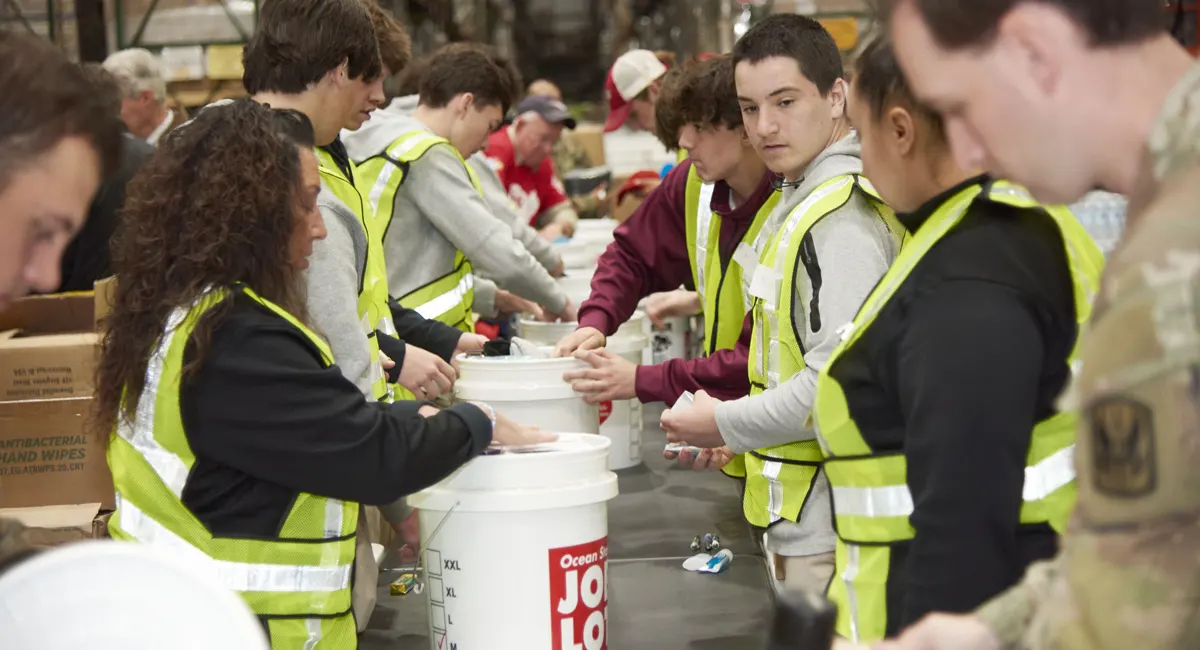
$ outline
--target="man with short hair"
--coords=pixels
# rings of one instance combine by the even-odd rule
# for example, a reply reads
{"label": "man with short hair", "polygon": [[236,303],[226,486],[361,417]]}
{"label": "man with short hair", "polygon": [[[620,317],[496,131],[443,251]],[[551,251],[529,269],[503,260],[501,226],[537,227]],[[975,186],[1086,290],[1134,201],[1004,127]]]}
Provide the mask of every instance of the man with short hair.
{"label": "man with short hair", "polygon": [[850,320],[899,252],[903,229],[861,177],[860,145],[848,122],[841,55],[833,38],[816,20],[793,14],[775,14],[754,25],[735,45],[733,56],[737,94],[746,130],[767,167],[782,176],[783,195],[745,260],[746,294],[752,299],[753,329],[748,365],[750,396],[723,403],[700,391],[689,409],[664,413],[661,421],[670,441],[746,454],[743,513],[750,524],[765,530],[764,543],[774,579],[790,588],[824,589],[833,572],[835,537],[831,523],[829,485],[821,469],[822,453],[809,422],[818,372],[840,339],[837,330]]}
{"label": "man with short hair", "polygon": [[[755,240],[779,199],[772,175],[754,149],[744,128],[736,95],[731,58],[727,55],[695,66],[673,70],[664,77],[657,114],[659,139],[668,147],[689,151],[690,159],[669,173],[663,183],[615,232],[615,240],[601,256],[592,283],[591,296],[580,309],[578,330],[559,341],[556,354],[581,356],[594,368],[571,374],[575,388],[591,402],[635,398],[645,403],[662,401],[672,405],[682,393],[703,390],[730,400],[747,394],[749,387],[746,370],[750,333],[743,287],[744,257],[737,252]],[[704,311],[705,357],[690,360],[676,359],[654,366],[637,366],[602,349],[606,341],[636,310],[640,299],[654,294],[669,295],[685,304],[663,308],[652,304],[652,320]],[[685,458],[707,468],[713,455],[706,451],[699,459]],[[684,284],[694,291],[673,291]]]}
{"label": "man with short hair", "polygon": [[[482,150],[467,157],[467,162],[479,179],[484,190],[484,198],[492,212],[511,227],[514,235],[553,277],[561,277],[564,271],[561,255],[524,220],[517,214],[515,203],[509,198],[501,180],[489,163]],[[420,103],[419,86],[432,55],[426,55],[407,66],[396,87],[397,94],[384,110],[410,117]],[[496,314],[479,311],[486,318],[494,318]],[[478,307],[481,294],[477,285],[476,302]]]}
{"label": "man with short hair", "polygon": [[116,80],[121,92],[121,119],[132,134],[153,147],[167,133],[185,122],[187,118],[183,111],[169,109],[166,104],[166,84],[160,59],[144,48],[130,48],[111,54],[102,65]]}
{"label": "man with short hair", "polygon": [[[482,345],[475,337],[423,319],[411,311],[391,308],[382,249],[382,233],[375,227],[366,192],[339,136],[341,129],[358,129],[384,100],[382,85],[390,67],[408,63],[408,38],[397,24],[378,21],[381,15],[359,0],[336,0],[314,4],[301,0],[271,0],[263,5],[258,29],[244,52],[244,84],[255,100],[277,107],[299,110],[313,122],[322,182],[319,202],[329,235],[315,244],[307,277],[309,314],[327,338],[343,373],[374,399],[392,399],[389,379],[422,398],[449,392],[455,375],[448,362],[461,347]],[[396,364],[390,377],[384,367],[389,357]],[[278,63],[285,47],[288,53],[287,66]]]}
{"label": "man with short hair", "polygon": [[500,125],[505,111],[520,89],[504,63],[478,45],[456,44],[433,53],[421,81],[419,105],[409,117],[389,111],[376,112],[377,119],[359,131],[344,133],[348,151],[361,170],[365,184],[373,186],[369,199],[379,228],[383,229],[390,292],[406,307],[418,310],[424,316],[470,332],[473,326],[475,268],[520,296],[540,304],[547,312],[572,321],[576,312],[566,294],[512,234],[512,228],[493,215],[484,201],[482,187],[463,159],[481,150],[489,134]]}
{"label": "man with short hair", "polygon": [[1079,368],[1062,402],[1080,413],[1076,458],[1078,502],[1057,559],[1031,567],[1023,582],[969,616],[932,616],[880,648],[935,650],[1113,650],[1131,648],[1163,650],[1200,647],[1197,589],[1200,577],[1200,473],[1196,473],[1200,410],[1196,395],[1200,334],[1193,305],[1200,283],[1200,236],[1196,216],[1200,193],[1200,67],[1165,31],[1161,4],[1140,0],[894,0],[884,5],[899,60],[919,98],[943,114],[954,151],[963,165],[983,165],[1029,187],[1041,200],[1068,202],[1097,187],[1131,196],[1126,236],[1110,259],[1081,348]]}
{"label": "man with short hair", "polygon": [[574,129],[576,122],[562,102],[543,96],[530,96],[517,106],[516,116],[510,125],[493,133],[488,140],[485,153],[516,204],[520,214],[549,239],[553,239],[560,234],[571,235],[579,218],[566,196],[550,156],[563,128]]}

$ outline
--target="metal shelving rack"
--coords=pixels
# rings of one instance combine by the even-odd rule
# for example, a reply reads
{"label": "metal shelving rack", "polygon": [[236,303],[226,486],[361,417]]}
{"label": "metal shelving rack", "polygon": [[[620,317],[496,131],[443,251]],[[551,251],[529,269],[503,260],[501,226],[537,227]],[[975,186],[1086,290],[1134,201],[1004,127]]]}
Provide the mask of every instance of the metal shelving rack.
{"label": "metal shelving rack", "polygon": [[[242,20],[234,13],[227,0],[217,0],[215,4],[219,6],[239,37],[233,40],[201,40],[191,41],[183,40],[166,43],[145,41],[146,30],[159,5],[161,0],[152,0],[139,21],[131,36],[127,35],[126,0],[112,0],[115,25],[116,50],[133,47],[141,47],[159,52],[166,47],[202,47],[230,45],[245,45],[251,38],[253,27],[244,25]],[[168,93],[179,105],[191,107],[204,105],[221,98],[244,94],[240,80],[203,78],[198,80],[176,81],[168,84]],[[255,23],[259,14],[261,0],[252,0]],[[6,2],[13,0],[0,0]]]}

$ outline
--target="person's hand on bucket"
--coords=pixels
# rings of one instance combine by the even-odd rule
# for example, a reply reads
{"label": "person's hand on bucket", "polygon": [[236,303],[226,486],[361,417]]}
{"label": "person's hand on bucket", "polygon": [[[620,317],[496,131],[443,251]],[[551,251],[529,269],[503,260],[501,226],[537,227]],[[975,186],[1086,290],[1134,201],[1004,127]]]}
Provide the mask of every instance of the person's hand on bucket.
{"label": "person's hand on bucket", "polygon": [[405,565],[414,564],[419,560],[420,546],[420,529],[418,511],[414,508],[411,513],[401,521],[392,527],[402,544],[399,551],[400,564]]}
{"label": "person's hand on bucket", "polygon": [[545,322],[573,322],[577,320],[578,314],[578,307],[568,298],[561,312],[555,313],[545,309],[542,310],[543,314],[538,320]]}
{"label": "person's hand on bucket", "polygon": [[518,424],[501,414],[497,413],[493,433],[493,444],[498,444],[502,446],[525,446],[557,441],[557,434],[545,432],[536,427]]}
{"label": "person's hand on bucket", "polygon": [[480,334],[472,333],[463,333],[460,337],[452,357],[455,358],[461,354],[483,351],[483,346],[488,342],[487,337]]}
{"label": "person's hand on bucket", "polygon": [[452,390],[456,377],[456,373],[452,366],[436,355],[410,344],[406,346],[404,360],[400,374],[399,383],[414,394],[419,399],[435,399],[442,394],[447,394]]}
{"label": "person's hand on bucket", "polygon": [[545,317],[542,308],[533,302],[522,298],[510,292],[503,290],[497,290],[495,298],[495,306],[501,319],[505,319],[514,314],[525,313],[533,314],[539,321]]}
{"label": "person's hand on bucket", "polygon": [[660,419],[660,428],[667,433],[667,441],[672,442],[683,442],[706,449],[722,447],[726,444],[718,428],[715,416],[716,405],[721,402],[703,391],[699,391],[694,396],[694,401],[689,408],[681,410],[672,409],[664,411]]}
{"label": "person's hand on bucket", "polygon": [[665,319],[682,316],[691,316],[701,313],[702,305],[698,293],[693,291],[679,290],[660,292],[652,294],[646,298],[645,312],[656,329],[665,329]]}
{"label": "person's hand on bucket", "polygon": [[594,327],[582,327],[562,338],[557,345],[554,352],[555,357],[571,356],[578,350],[593,350],[601,348],[606,344],[606,336]]}
{"label": "person's hand on bucket", "polygon": [[574,353],[574,358],[584,361],[593,367],[588,369],[565,372],[562,379],[571,384],[576,393],[583,395],[586,402],[590,404],[600,404],[607,401],[630,399],[636,398],[636,375],[637,365],[606,349],[579,350]]}

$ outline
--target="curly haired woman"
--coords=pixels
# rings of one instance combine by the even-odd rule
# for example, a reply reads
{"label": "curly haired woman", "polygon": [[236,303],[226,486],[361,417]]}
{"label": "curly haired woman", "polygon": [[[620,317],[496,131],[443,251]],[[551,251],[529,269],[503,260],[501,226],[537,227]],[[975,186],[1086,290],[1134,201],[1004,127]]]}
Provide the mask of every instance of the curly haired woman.
{"label": "curly haired woman", "polygon": [[359,502],[381,506],[437,482],[484,450],[493,439],[504,444],[539,442],[546,435],[496,418],[490,407],[462,404],[442,412],[418,402],[372,403],[332,364],[329,348],[305,323],[302,270],[324,227],[315,202],[320,185],[310,122],[298,112],[273,110],[246,99],[208,110],[173,134],[133,181],[113,251],[119,283],[98,374],[98,427],[110,436],[108,454],[119,502],[109,528],[115,538],[174,548],[206,563],[266,621],[273,648],[355,648],[355,625],[351,610],[351,574]]}

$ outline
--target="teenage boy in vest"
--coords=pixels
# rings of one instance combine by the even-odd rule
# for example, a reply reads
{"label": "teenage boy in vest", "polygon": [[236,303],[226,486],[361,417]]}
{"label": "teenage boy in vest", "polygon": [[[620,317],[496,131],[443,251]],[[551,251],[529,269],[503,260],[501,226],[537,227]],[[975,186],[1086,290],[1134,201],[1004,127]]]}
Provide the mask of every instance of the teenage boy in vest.
{"label": "teenage boy in vest", "polygon": [[753,330],[748,368],[752,395],[724,403],[698,392],[691,410],[664,413],[661,423],[671,441],[685,441],[705,449],[726,446],[735,453],[746,453],[744,515],[754,527],[769,528],[764,541],[775,581],[794,587],[823,590],[832,575],[835,537],[832,527],[828,484],[820,470],[821,452],[807,419],[814,404],[816,375],[838,340],[838,328],[849,321],[900,250],[902,228],[862,181],[859,145],[845,116],[846,90],[840,53],[831,35],[816,21],[797,15],[774,15],[753,26],[736,44],[733,54],[737,92],[745,127],[768,168],[783,176],[783,196],[754,246],[759,256],[753,273],[746,273],[752,306]]}
{"label": "teenage boy in vest", "polygon": [[474,301],[475,270],[560,318],[574,320],[575,308],[553,278],[513,235],[512,228],[493,215],[484,201],[481,184],[463,160],[482,148],[521,88],[518,81],[505,63],[478,45],[456,44],[441,49],[431,57],[420,84],[420,101],[414,112],[407,116],[380,110],[365,128],[344,135],[349,153],[373,188],[368,196],[383,230],[390,290],[403,305],[451,326],[470,327]]}
{"label": "teenage boy in vest", "polygon": [[[315,325],[328,339],[340,369],[372,399],[390,399],[391,393],[384,367],[394,361],[391,379],[420,395],[432,397],[450,390],[454,374],[447,361],[458,350],[482,346],[478,338],[426,321],[409,310],[391,310],[380,255],[371,255],[376,244],[368,226],[372,215],[357,182],[356,172],[337,134],[343,128],[357,129],[383,100],[382,84],[392,66],[404,66],[409,58],[409,41],[402,28],[379,9],[361,1],[337,0],[315,7],[300,0],[273,0],[264,4],[257,31],[245,51],[243,83],[254,99],[274,107],[296,109],[313,122],[323,189],[318,201],[330,236],[315,244],[307,276],[309,313]],[[413,346],[396,338],[397,332]]]}
{"label": "teenage boy in vest", "polygon": [[[728,399],[747,394],[746,366],[749,338],[743,282],[744,255],[737,254],[751,244],[778,200],[771,174],[751,145],[742,124],[733,82],[733,65],[728,55],[666,73],[657,102],[658,136],[667,147],[687,149],[690,158],[671,171],[657,190],[615,232],[615,240],[600,258],[592,284],[592,294],[579,310],[579,329],[558,342],[557,355],[576,355],[594,367],[565,375],[590,402],[635,398],[645,402],[663,401],[672,405],[683,392],[706,389]],[[683,284],[692,289],[693,312],[703,300],[706,337],[704,358],[671,360],[661,365],[637,366],[603,349],[605,339],[632,315],[643,296],[675,290]]]}

